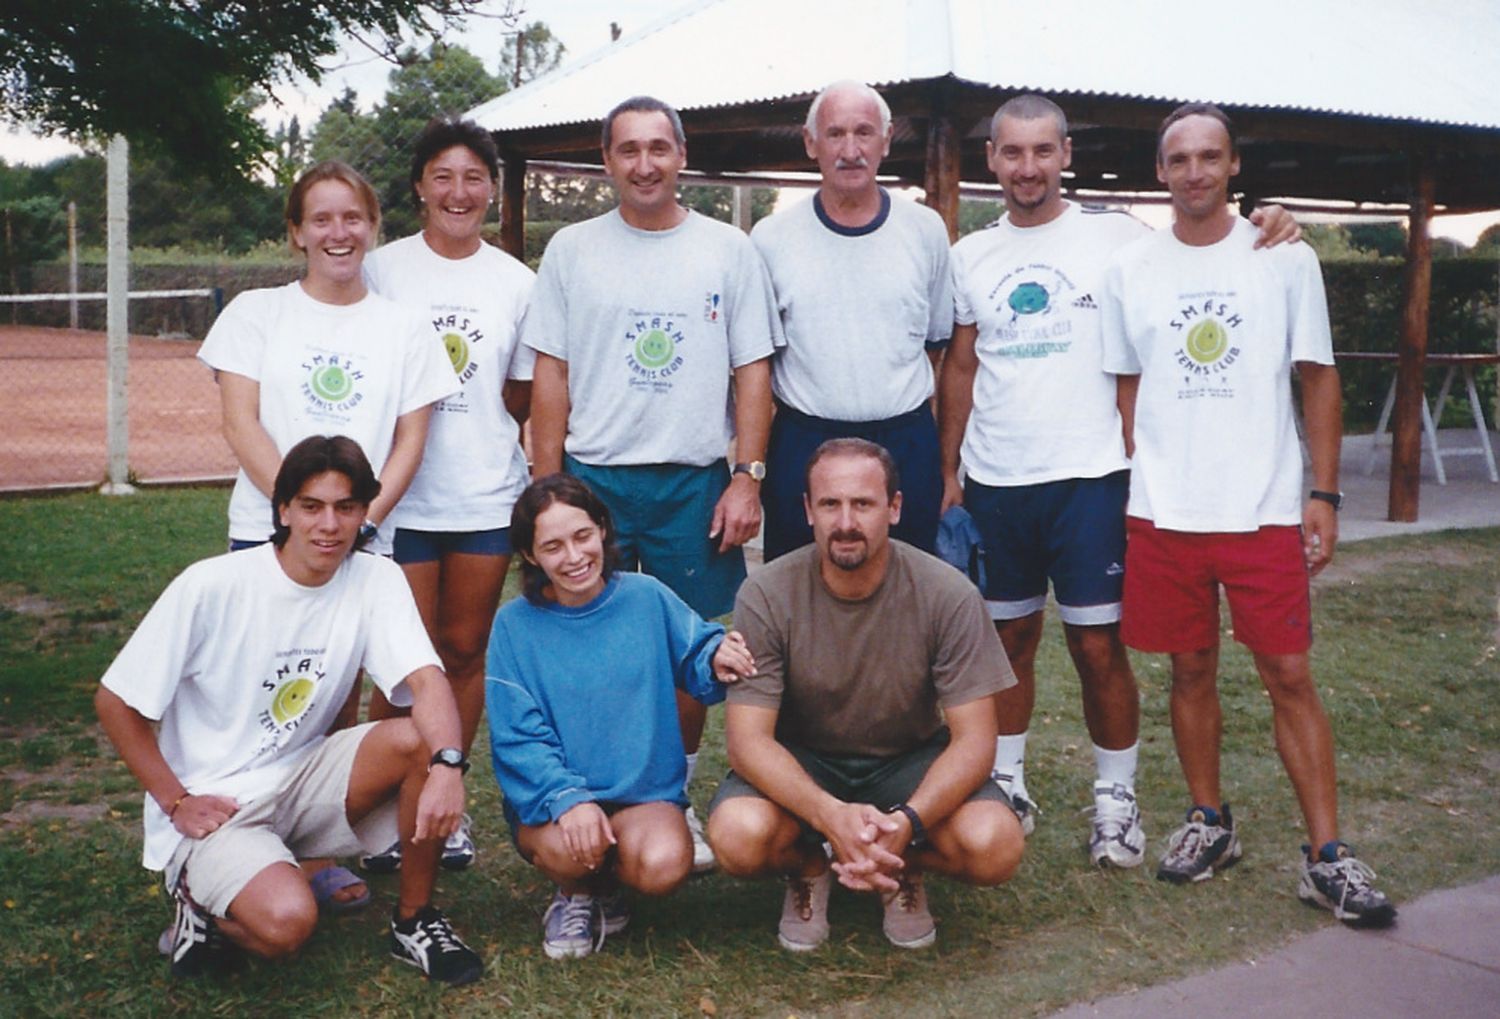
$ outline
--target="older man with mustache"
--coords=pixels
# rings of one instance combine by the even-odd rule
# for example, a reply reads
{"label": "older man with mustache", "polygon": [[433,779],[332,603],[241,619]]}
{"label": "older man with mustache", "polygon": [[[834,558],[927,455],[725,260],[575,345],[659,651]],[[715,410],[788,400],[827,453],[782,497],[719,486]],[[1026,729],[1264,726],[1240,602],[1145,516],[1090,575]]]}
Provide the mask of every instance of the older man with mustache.
{"label": "older man with mustache", "polygon": [[758,223],[751,235],[770,272],[787,345],[772,360],[772,382],[777,411],[772,427],[762,488],[767,561],[813,540],[802,507],[803,470],[813,451],[826,439],[860,436],[891,451],[904,479],[905,509],[892,535],[929,552],[934,550],[942,492],[937,431],[929,403],[934,391],[934,369],[954,325],[948,236],[941,218],[929,208],[893,197],[875,179],[891,141],[891,115],[883,97],[864,83],[843,80],[828,86],[811,102],[803,132],[807,155],[817,162],[823,182],[811,199]]}

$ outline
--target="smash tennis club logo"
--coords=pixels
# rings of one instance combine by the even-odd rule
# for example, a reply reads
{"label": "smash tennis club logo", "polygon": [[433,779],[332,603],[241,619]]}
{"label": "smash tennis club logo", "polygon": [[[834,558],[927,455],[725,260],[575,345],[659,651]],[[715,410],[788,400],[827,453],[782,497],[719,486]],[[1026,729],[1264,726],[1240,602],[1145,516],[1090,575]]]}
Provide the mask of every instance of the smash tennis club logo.
{"label": "smash tennis club logo", "polygon": [[319,686],[325,675],[321,652],[290,651],[280,654],[281,663],[272,675],[261,680],[260,687],[266,697],[265,705],[256,717],[262,736],[256,751],[257,755],[272,753],[286,742],[307,716],[316,699]]}
{"label": "smash tennis club logo", "polygon": [[1181,344],[1174,356],[1177,365],[1184,373],[1179,399],[1203,396],[1226,397],[1234,395],[1234,389],[1225,374],[1240,358],[1241,348],[1234,344],[1234,335],[1244,320],[1231,304],[1234,294],[1209,293],[1191,296],[1179,309],[1168,325],[1181,336]]}
{"label": "smash tennis club logo", "polygon": [[1092,303],[1081,304],[1072,295],[1078,288],[1063,271],[1047,263],[1036,262],[1014,268],[989,293],[997,322],[993,334],[994,354],[1001,357],[1035,359],[1068,352],[1072,343],[1073,321],[1069,314],[1070,309],[1092,310]]}
{"label": "smash tennis club logo", "polygon": [[302,364],[305,375],[301,390],[304,396],[316,411],[339,413],[350,411],[364,399],[359,385],[364,379],[364,372],[356,366],[352,357],[338,354],[318,354]]}
{"label": "smash tennis club logo", "polygon": [[441,341],[461,384],[467,385],[479,370],[475,349],[484,341],[484,332],[466,315],[459,311],[433,317],[431,324]]}
{"label": "smash tennis club logo", "polygon": [[683,368],[684,360],[680,348],[687,339],[676,316],[660,314],[641,315],[626,331],[627,350],[625,359],[630,375],[630,385],[634,388],[648,388],[659,393],[671,390],[673,377]]}

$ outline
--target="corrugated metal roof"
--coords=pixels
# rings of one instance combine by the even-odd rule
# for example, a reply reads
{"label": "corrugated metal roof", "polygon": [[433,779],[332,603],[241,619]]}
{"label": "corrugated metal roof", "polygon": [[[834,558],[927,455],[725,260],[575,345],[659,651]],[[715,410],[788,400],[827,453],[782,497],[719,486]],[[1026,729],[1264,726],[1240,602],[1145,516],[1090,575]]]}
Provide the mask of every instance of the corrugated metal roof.
{"label": "corrugated metal roof", "polygon": [[1500,3],[1489,0],[1263,0],[1230,16],[1211,3],[1174,0],[1054,0],[1024,4],[1008,0],[703,0],[473,110],[470,115],[493,131],[593,122],[627,95],[652,94],[688,111],[810,94],[834,79],[851,78],[881,85],[952,76],[971,82],[1003,88],[1312,111],[1483,128],[1500,128]]}

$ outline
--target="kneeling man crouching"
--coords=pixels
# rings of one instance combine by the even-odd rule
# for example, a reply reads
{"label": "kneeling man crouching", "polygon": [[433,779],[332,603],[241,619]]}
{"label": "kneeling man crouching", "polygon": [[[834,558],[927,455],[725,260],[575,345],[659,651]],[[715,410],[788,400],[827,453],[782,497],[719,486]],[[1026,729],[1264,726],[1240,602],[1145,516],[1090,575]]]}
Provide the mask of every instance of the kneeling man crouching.
{"label": "kneeling man crouching", "polygon": [[807,465],[805,503],[816,543],[782,557],[751,577],[740,589],[734,617],[753,654],[757,674],[730,688],[725,722],[731,770],[712,803],[708,836],[724,871],[742,877],[782,875],[788,880],[778,939],[790,951],[813,950],[828,937],[827,902],[834,875],[849,889],[878,892],[884,904],[884,933],[898,947],[921,948],[934,942],[936,931],[921,882],[929,869],[976,885],[997,885],[1013,876],[1025,844],[1019,821],[999,787],[988,779],[997,728],[990,695],[1017,682],[976,590],[962,574],[936,559],[888,536],[902,509],[897,469],[886,449],[861,439],[833,439],[820,446]]}

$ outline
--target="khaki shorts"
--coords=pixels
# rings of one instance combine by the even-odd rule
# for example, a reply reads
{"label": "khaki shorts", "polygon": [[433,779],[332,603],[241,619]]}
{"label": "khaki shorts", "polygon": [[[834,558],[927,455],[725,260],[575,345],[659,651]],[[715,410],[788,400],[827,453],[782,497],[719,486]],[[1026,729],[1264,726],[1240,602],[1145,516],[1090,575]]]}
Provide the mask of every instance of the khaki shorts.
{"label": "khaki shorts", "polygon": [[174,889],[179,879],[186,881],[192,900],[218,917],[226,917],[231,902],[259,872],[276,863],[384,850],[398,839],[396,794],[351,827],[346,814],[347,789],[359,746],[376,722],[333,733],[279,788],[238,811],[228,822],[203,839],[182,839],[163,873],[169,890]]}

